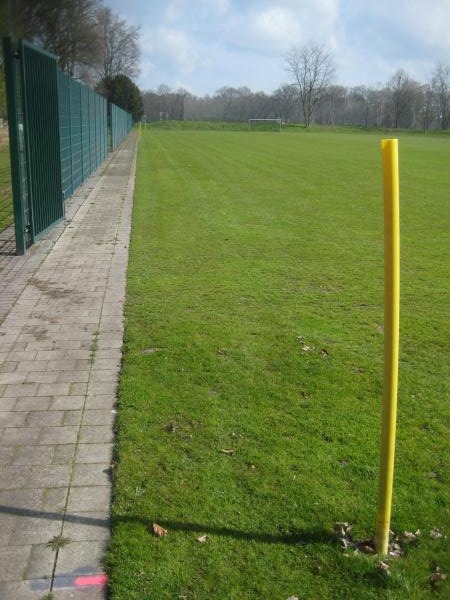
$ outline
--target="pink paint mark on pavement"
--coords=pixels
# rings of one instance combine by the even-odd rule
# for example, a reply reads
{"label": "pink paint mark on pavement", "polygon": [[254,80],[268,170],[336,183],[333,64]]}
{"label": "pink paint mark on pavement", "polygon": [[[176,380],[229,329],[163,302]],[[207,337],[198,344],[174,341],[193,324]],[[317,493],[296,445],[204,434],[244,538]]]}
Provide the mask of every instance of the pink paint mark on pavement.
{"label": "pink paint mark on pavement", "polygon": [[97,586],[103,586],[107,584],[108,579],[106,573],[100,573],[100,574],[85,576],[79,576],[75,578],[74,584],[76,587]]}

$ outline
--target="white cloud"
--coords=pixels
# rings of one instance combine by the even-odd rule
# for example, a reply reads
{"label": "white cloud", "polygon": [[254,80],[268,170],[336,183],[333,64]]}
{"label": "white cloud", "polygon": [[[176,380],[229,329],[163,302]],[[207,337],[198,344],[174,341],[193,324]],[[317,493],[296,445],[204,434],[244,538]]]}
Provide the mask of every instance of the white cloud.
{"label": "white cloud", "polygon": [[299,23],[292,12],[288,9],[274,6],[258,14],[256,18],[254,27],[257,37],[269,42],[278,47],[284,47],[287,40],[294,40],[299,38],[301,34],[301,28]]}
{"label": "white cloud", "polygon": [[189,14],[189,21],[195,21],[196,16],[202,18],[207,14],[209,15],[224,16],[230,8],[229,0],[171,0],[168,4],[164,11],[164,22],[172,24],[176,22],[185,20]]}
{"label": "white cloud", "polygon": [[173,87],[181,83],[195,93],[207,93],[226,85],[244,85],[256,89],[273,90],[286,80],[283,57],[292,45],[301,46],[310,41],[326,44],[334,55],[338,66],[337,80],[344,85],[374,85],[385,82],[397,68],[402,67],[418,81],[426,81],[438,60],[448,61],[450,54],[450,0],[156,0],[103,0],[132,22],[141,25],[142,68],[140,82],[145,88],[157,87],[162,81]]}
{"label": "white cloud", "polygon": [[158,30],[158,38],[161,43],[161,49],[175,61],[177,62],[185,73],[193,72],[199,61],[200,56],[196,49],[196,43],[183,31],[171,28],[163,27]]}
{"label": "white cloud", "polygon": [[240,11],[235,11],[224,26],[225,38],[231,45],[272,55],[277,52],[282,55],[291,46],[300,46],[312,40],[329,45],[333,45],[339,6],[338,0],[317,0],[313,2],[306,0],[281,0],[277,2],[269,1],[250,2],[245,4]]}

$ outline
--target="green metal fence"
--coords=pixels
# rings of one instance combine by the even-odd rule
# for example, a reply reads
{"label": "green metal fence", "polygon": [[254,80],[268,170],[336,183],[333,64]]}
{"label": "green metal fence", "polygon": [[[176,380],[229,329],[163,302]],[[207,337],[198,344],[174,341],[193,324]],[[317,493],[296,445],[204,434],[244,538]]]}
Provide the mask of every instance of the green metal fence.
{"label": "green metal fence", "polygon": [[93,91],[59,71],[58,76],[59,98],[59,120],[62,184],[63,198],[69,197],[76,189],[105,159],[107,155],[107,100]]}
{"label": "green metal fence", "polygon": [[27,247],[53,224],[64,217],[64,200],[71,196],[77,188],[105,159],[109,149],[114,150],[128,134],[132,126],[131,114],[112,104],[108,105],[107,100],[84,85],[61,72],[57,65],[57,57],[41,50],[23,40],[4,38],[3,43],[8,109],[13,196],[17,254],[24,254]]}
{"label": "green metal fence", "polygon": [[132,115],[116,105],[110,103],[111,140],[112,150],[115,150],[120,143],[128,133],[132,126]]}

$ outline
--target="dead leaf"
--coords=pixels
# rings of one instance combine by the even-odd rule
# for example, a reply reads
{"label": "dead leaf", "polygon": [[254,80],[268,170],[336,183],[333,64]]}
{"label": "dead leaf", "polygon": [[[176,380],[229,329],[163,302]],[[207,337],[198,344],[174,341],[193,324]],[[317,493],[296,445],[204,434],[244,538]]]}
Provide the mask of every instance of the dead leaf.
{"label": "dead leaf", "polygon": [[394,542],[395,543],[390,544],[389,547],[389,556],[393,558],[398,558],[402,557],[406,554],[405,553],[399,544]]}
{"label": "dead leaf", "polygon": [[329,357],[329,353],[327,349],[322,347],[321,352],[322,357],[327,358]]}
{"label": "dead leaf", "polygon": [[167,535],[168,533],[168,531],[159,525],[153,522],[152,527],[153,532],[157,537],[161,538]]}
{"label": "dead leaf", "polygon": [[415,533],[405,531],[400,535],[401,540],[409,543],[413,543],[417,541],[418,535],[420,535],[420,530],[419,530]]}
{"label": "dead leaf", "polygon": [[429,580],[431,584],[433,587],[440,583],[441,582],[447,579],[447,575],[441,571],[440,567],[436,567],[436,571],[429,576]]}
{"label": "dead leaf", "polygon": [[430,532],[430,534],[429,534],[432,539],[438,539],[443,537],[443,535],[441,531],[437,528],[433,528]]}
{"label": "dead leaf", "polygon": [[202,544],[206,543],[207,539],[208,539],[207,535],[203,535],[197,538],[196,537],[196,541]]}
{"label": "dead leaf", "polygon": [[334,526],[334,528],[335,532],[341,534],[339,535],[344,536],[348,535],[348,533],[352,528],[352,527],[349,523],[345,522],[336,522]]}
{"label": "dead leaf", "polygon": [[291,596],[286,600],[299,600],[299,597],[297,596]]}
{"label": "dead leaf", "polygon": [[379,570],[387,575],[390,575],[390,566],[386,563],[382,561],[379,562],[378,567]]}
{"label": "dead leaf", "polygon": [[358,550],[363,553],[368,554],[375,554],[376,552],[375,548],[374,548],[370,545],[367,543],[363,542],[357,546]]}
{"label": "dead leaf", "polygon": [[231,456],[235,454],[235,450],[233,449],[220,449],[219,452],[223,453],[223,454]]}

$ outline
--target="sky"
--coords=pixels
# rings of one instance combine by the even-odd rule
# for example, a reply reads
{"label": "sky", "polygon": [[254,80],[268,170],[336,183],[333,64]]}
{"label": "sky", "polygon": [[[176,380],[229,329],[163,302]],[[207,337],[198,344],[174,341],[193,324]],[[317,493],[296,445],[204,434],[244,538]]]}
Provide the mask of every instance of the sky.
{"label": "sky", "polygon": [[310,42],[324,44],[333,56],[336,64],[336,83],[348,87],[360,85],[375,87],[384,85],[398,68],[402,68],[414,79],[422,83],[428,82],[438,61],[450,63],[450,0],[149,0],[103,0],[103,4],[110,7],[130,24],[140,26],[141,72],[136,82],[142,91],[156,90],[162,83],[174,90],[182,88],[197,96],[212,95],[223,86],[237,87],[246,86],[254,92],[261,91],[270,93],[289,80],[284,56],[294,47],[299,48]]}

